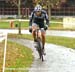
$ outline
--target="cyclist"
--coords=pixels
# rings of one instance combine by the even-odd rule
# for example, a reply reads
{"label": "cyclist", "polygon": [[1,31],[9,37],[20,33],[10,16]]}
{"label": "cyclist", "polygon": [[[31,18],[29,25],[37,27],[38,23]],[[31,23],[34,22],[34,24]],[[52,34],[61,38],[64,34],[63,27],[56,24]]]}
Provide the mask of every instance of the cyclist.
{"label": "cyclist", "polygon": [[[42,5],[37,5],[34,9],[32,13],[31,14],[31,15],[29,23],[29,32],[33,32],[32,33],[34,40],[35,44],[37,42],[36,37],[35,30],[37,29],[38,25],[41,31],[41,34],[43,47],[44,50],[45,40],[45,30],[47,30],[49,25],[49,21],[48,16],[46,12],[46,11],[43,10],[41,6]],[[45,25],[44,20],[46,20],[46,24]]]}

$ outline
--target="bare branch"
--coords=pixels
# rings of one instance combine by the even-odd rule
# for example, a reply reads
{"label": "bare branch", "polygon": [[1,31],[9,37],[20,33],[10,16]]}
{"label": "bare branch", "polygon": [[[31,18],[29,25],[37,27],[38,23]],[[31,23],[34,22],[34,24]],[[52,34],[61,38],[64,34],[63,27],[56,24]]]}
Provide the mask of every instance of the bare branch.
{"label": "bare branch", "polygon": [[18,0],[6,0],[6,3],[11,3],[14,7],[14,5],[18,6]]}
{"label": "bare branch", "polygon": [[17,6],[18,6],[18,0],[12,0],[13,4]]}

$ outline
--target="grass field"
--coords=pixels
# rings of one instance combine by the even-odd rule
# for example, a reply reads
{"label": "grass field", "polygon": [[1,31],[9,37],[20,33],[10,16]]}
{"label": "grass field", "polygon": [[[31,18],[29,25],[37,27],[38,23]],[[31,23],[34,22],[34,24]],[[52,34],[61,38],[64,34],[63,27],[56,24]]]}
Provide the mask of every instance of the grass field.
{"label": "grass field", "polygon": [[[0,29],[18,29],[19,28],[19,24],[21,24],[21,29],[28,29],[29,27],[29,22],[27,21],[21,21],[19,22],[18,20],[14,21],[13,27],[11,28],[10,22],[8,22],[4,20],[0,20]],[[53,19],[50,21],[55,22],[61,22],[59,23],[50,23],[49,29],[52,30],[75,30],[74,28],[72,29],[68,28],[64,28],[62,23],[62,19]],[[18,27],[16,27],[17,24]],[[12,21],[11,19],[10,21]]]}
{"label": "grass field", "polygon": [[[70,38],[57,36],[46,36],[46,42],[49,43],[53,43],[54,44],[63,46],[75,49],[75,38]],[[24,35],[20,35],[14,34],[16,35],[9,34],[10,35],[7,37],[11,38],[11,37],[15,38],[13,37],[17,38],[21,38],[33,40],[33,39],[32,35],[26,35],[28,34]]]}
{"label": "grass field", "polygon": [[[0,22],[0,27],[1,29],[5,29],[9,28],[10,30],[11,27],[10,22]],[[23,29],[27,29],[28,27],[28,22],[20,22],[21,24],[21,28]],[[16,28],[16,24],[19,25],[19,22],[18,21],[14,21],[13,29],[14,28]]]}
{"label": "grass field", "polygon": [[[26,47],[22,45],[20,45],[14,42],[15,43],[8,41],[7,49],[6,60],[6,68],[25,68],[30,67],[33,61],[33,57],[31,49]],[[1,44],[0,42],[0,72],[2,72],[2,65],[3,63],[2,64],[3,60],[3,54],[2,56],[3,52],[3,47],[1,47],[3,45],[3,41]],[[13,70],[9,71],[10,70],[4,72],[23,72],[23,71],[17,71]],[[29,71],[25,71],[24,72],[28,72]]]}
{"label": "grass field", "polygon": [[[16,27],[16,23],[19,27],[19,22],[21,25],[21,29],[28,29],[29,23],[28,21],[22,21],[20,22],[16,20],[17,21],[14,21],[13,29],[14,28],[15,30]],[[0,19],[0,27],[1,29],[5,29],[9,28],[10,30],[11,27],[10,22],[2,21]],[[50,25],[49,29],[63,29],[63,25],[60,23],[50,23]],[[58,22],[56,21],[61,22],[63,21],[59,19],[58,21],[58,19],[56,20],[55,21],[54,19],[50,21]],[[17,28],[18,28],[18,27],[17,26]]]}

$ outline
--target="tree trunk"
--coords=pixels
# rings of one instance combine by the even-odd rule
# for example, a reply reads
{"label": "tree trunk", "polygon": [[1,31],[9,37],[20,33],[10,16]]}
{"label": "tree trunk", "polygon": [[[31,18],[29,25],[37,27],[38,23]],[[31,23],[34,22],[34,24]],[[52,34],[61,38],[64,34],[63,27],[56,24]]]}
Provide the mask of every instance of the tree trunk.
{"label": "tree trunk", "polygon": [[49,20],[51,20],[51,12],[50,1],[48,1],[48,12]]}
{"label": "tree trunk", "polygon": [[19,24],[19,34],[21,34],[21,24],[20,20],[21,16],[20,6],[21,4],[21,0],[18,0],[18,12]]}

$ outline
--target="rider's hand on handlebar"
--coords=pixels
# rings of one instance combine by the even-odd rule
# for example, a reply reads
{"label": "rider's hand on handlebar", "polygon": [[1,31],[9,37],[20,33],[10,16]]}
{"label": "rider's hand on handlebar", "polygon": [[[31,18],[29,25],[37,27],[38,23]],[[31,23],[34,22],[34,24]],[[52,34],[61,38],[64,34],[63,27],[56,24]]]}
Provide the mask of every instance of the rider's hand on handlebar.
{"label": "rider's hand on handlebar", "polygon": [[32,27],[30,25],[29,30],[29,32],[32,33]]}
{"label": "rider's hand on handlebar", "polygon": [[48,29],[48,25],[45,25],[44,29],[47,30]]}

